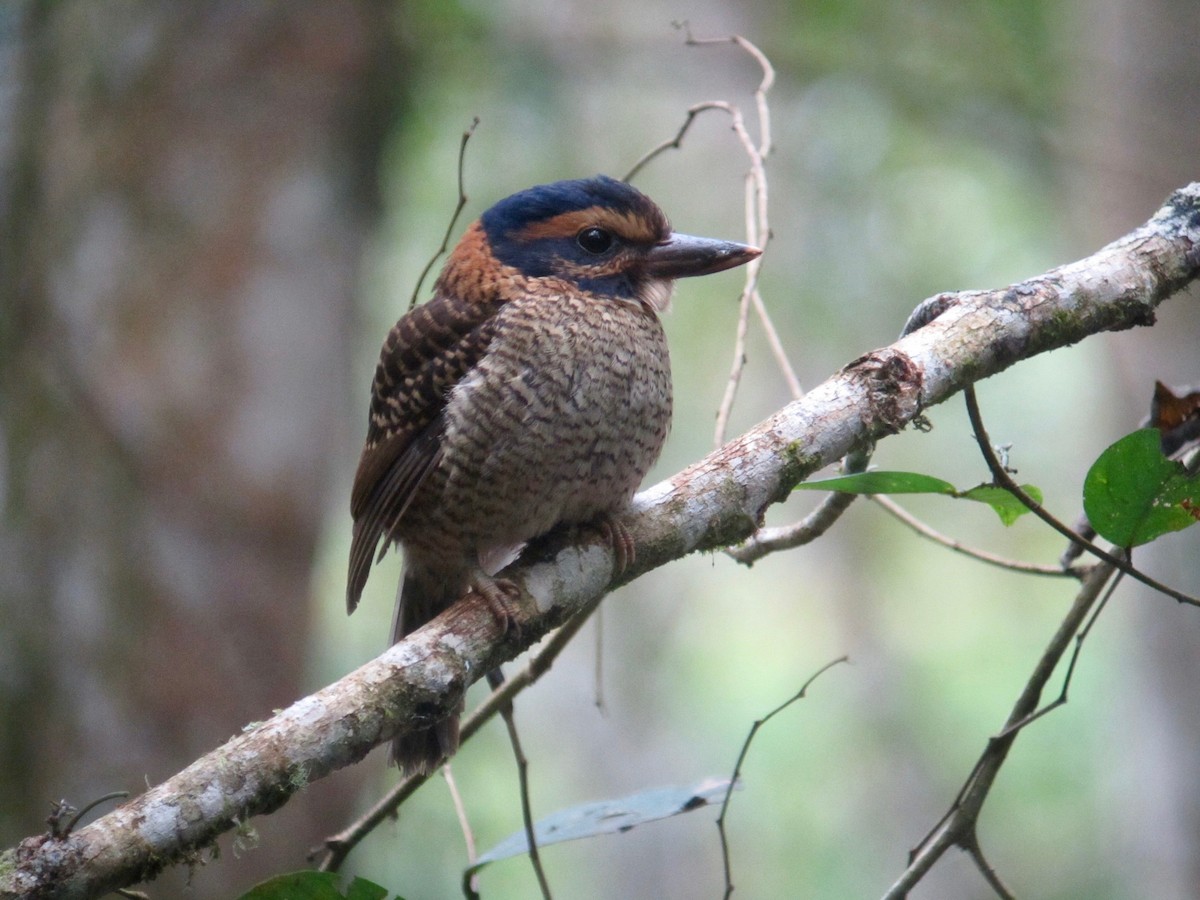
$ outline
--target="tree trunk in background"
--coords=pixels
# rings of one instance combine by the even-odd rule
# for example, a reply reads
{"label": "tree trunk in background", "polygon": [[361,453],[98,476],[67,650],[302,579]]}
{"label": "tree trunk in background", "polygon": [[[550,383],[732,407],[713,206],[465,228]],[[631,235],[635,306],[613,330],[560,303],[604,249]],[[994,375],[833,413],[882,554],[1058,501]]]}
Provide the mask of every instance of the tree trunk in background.
{"label": "tree trunk in background", "polygon": [[[1072,154],[1067,161],[1074,188],[1070,204],[1077,214],[1082,245],[1091,246],[1111,239],[1151,213],[1177,187],[1200,178],[1200,48],[1194,0],[1106,0],[1101,4],[1083,4],[1077,11],[1084,39],[1076,44],[1078,69]],[[1200,641],[1200,611],[1176,604],[1126,580],[1116,600],[1133,607],[1131,676],[1121,679],[1126,691],[1114,700],[1113,731],[1129,769],[1113,773],[1113,789],[1123,799],[1127,817],[1109,828],[1117,843],[1131,849],[1121,864],[1139,896],[1166,898],[1200,897]],[[1158,327],[1134,340],[1123,334],[1109,342],[1116,368],[1112,384],[1124,396],[1126,432],[1147,416],[1155,378],[1174,385],[1200,384],[1200,295],[1193,285],[1189,296],[1163,306]],[[1200,556],[1196,529],[1138,551],[1138,563],[1157,577],[1193,595],[1200,594]]]}
{"label": "tree trunk in background", "polygon": [[[54,799],[65,797],[78,806],[113,789],[138,792],[302,693],[314,548],[334,482],[334,461],[361,423],[345,409],[354,291],[361,250],[377,211],[375,171],[401,79],[389,5],[364,1],[251,4],[242,2],[97,4],[83,0],[7,4],[0,14],[0,495],[7,519],[0,548],[0,847],[40,829]],[[194,874],[190,897],[228,897],[262,874],[304,865],[303,852],[344,819],[355,794],[346,779],[331,779],[273,818],[256,820],[261,847]],[[157,889],[174,896],[178,880]]]}

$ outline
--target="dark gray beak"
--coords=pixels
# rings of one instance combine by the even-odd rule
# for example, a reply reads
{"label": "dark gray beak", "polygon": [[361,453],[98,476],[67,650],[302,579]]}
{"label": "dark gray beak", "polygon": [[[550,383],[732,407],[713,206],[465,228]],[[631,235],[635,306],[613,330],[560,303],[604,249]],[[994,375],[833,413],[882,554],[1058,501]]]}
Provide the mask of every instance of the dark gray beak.
{"label": "dark gray beak", "polygon": [[645,271],[655,277],[670,279],[710,274],[745,264],[762,253],[760,249],[747,245],[728,241],[698,237],[673,232],[666,241],[651,248],[646,255]]}

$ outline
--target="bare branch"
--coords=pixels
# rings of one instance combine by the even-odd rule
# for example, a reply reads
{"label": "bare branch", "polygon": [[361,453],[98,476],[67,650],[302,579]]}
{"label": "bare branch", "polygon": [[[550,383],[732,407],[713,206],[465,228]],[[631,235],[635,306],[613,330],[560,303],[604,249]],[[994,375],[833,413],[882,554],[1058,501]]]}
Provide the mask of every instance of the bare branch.
{"label": "bare branch", "polygon": [[[649,162],[668,149],[677,149],[698,115],[707,110],[722,110],[731,116],[733,130],[750,162],[745,191],[745,235],[747,243],[764,249],[771,238],[768,210],[769,195],[764,163],[772,148],[769,104],[766,97],[775,80],[775,73],[768,59],[756,45],[739,35],[722,38],[695,39],[686,23],[675,23],[685,30],[687,46],[734,44],[754,58],[762,71],[762,77],[754,93],[759,126],[757,143],[747,130],[741,110],[735,105],[724,101],[706,101],[690,108],[683,124],[673,139],[664,142],[647,153],[633,167],[624,180],[630,180]],[[750,310],[754,310],[762,326],[769,345],[793,398],[797,400],[803,391],[758,288],[758,279],[761,263],[761,257],[746,265],[745,281],[739,304],[739,313],[730,378],[718,411],[713,443],[718,446],[725,441],[728,420],[746,361],[745,346]]]}
{"label": "bare branch", "polygon": [[[450,761],[441,766],[441,773],[446,782],[460,827],[463,834],[467,852],[468,869],[473,866],[478,856],[477,845],[462,796],[458,789]],[[467,880],[468,889],[477,892],[478,888],[478,879],[476,874],[472,874]]]}
{"label": "bare branch", "polygon": [[[912,853],[907,868],[884,896],[884,900],[902,900],[950,847],[959,846],[978,851],[976,824],[983,805],[1020,729],[1035,719],[1042,692],[1071,642],[1077,639],[1090,610],[1106,589],[1114,569],[1106,564],[1098,564],[1088,572],[1072,606],[1057,629],[1016,702],[1001,732],[990,740],[949,811]],[[990,866],[980,870],[994,887],[1000,883],[991,881]],[[983,858],[980,854],[975,857],[977,863]]]}
{"label": "bare branch", "polygon": [[1073,567],[1064,568],[1058,565],[1043,565],[1005,558],[980,549],[965,545],[958,540],[942,534],[914,516],[890,498],[882,495],[876,495],[869,498],[890,514],[919,535],[942,545],[949,549],[990,565],[1021,573],[1053,577],[1083,577],[1086,571]]}
{"label": "bare branch", "polygon": [[[750,566],[759,559],[774,552],[795,548],[816,540],[835,524],[859,495],[847,492],[835,492],[828,495],[813,512],[797,523],[773,528],[760,527],[744,542],[734,547],[726,548],[725,553],[737,561]],[[842,462],[842,473],[855,474],[865,471],[870,459],[869,453],[856,450],[848,454]]]}
{"label": "bare branch", "polygon": [[808,688],[824,673],[835,666],[849,661],[848,656],[842,656],[823,665],[806,680],[795,694],[753,723],[741,747],[730,778],[716,823],[720,837],[725,879],[724,897],[728,900],[734,890],[727,834],[725,825],[733,792],[738,783],[742,768],[752,743],[758,731],[777,715],[798,701],[806,697]]}
{"label": "bare branch", "polygon": [[469,199],[465,192],[464,170],[465,156],[467,145],[480,121],[477,115],[461,136],[457,168],[458,199],[439,248],[429,259],[417,279],[409,305],[410,310],[417,304],[422,285],[435,263],[447,250],[459,217]]}
{"label": "bare branch", "polygon": [[726,105],[718,102],[703,102],[689,108],[684,121],[674,138],[663,142],[643,155],[621,179],[630,183],[642,169],[660,155],[668,150],[681,148],[683,139],[700,113],[713,109],[726,109]]}
{"label": "bare branch", "polygon": [[969,854],[987,883],[1001,900],[1015,900],[1014,896],[1003,883],[995,869],[987,860],[979,844],[976,833],[972,832],[970,840],[966,842],[965,850]]}
{"label": "bare branch", "polygon": [[[528,855],[544,900],[551,900],[552,894],[541,860],[536,835],[529,789],[528,768],[528,760],[523,751],[515,721],[514,709],[511,701],[501,705],[500,712],[506,726],[518,772],[519,793],[521,801],[522,819],[528,850]],[[488,681],[495,691],[504,685],[504,677],[498,668],[488,673]]]}
{"label": "bare branch", "polygon": [[856,499],[857,495],[844,492],[836,492],[828,495],[813,512],[800,521],[789,525],[759,529],[744,543],[726,549],[725,553],[737,561],[749,566],[758,560],[772,553],[795,548],[810,543],[825,534]]}

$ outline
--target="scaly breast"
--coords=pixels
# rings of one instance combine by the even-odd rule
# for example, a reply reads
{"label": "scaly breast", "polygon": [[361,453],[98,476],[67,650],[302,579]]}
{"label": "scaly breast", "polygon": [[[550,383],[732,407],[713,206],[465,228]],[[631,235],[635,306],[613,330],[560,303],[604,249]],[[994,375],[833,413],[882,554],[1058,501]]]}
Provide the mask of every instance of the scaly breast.
{"label": "scaly breast", "polygon": [[[458,541],[470,554],[522,543],[562,523],[583,523],[624,507],[661,451],[672,417],[669,354],[659,320],[637,305],[560,295],[510,302],[500,311],[494,341],[481,361],[453,390],[447,408],[442,464],[415,501],[435,512],[439,530]],[[469,515],[453,515],[448,511],[468,509]]]}

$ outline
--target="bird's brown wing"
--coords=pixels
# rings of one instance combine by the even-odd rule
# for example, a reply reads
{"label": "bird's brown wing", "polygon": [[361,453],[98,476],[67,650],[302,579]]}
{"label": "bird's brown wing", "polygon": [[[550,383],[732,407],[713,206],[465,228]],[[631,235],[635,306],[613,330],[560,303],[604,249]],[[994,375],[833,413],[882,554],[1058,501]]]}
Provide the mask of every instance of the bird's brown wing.
{"label": "bird's brown wing", "polygon": [[441,456],[442,414],[450,392],[480,359],[492,337],[497,305],[465,302],[439,291],[429,302],[411,311],[398,321],[385,340],[373,382],[367,438],[352,488],[351,513],[354,521],[347,587],[347,609],[352,613],[358,603],[380,541],[389,546],[397,524],[420,484],[437,464]]}

